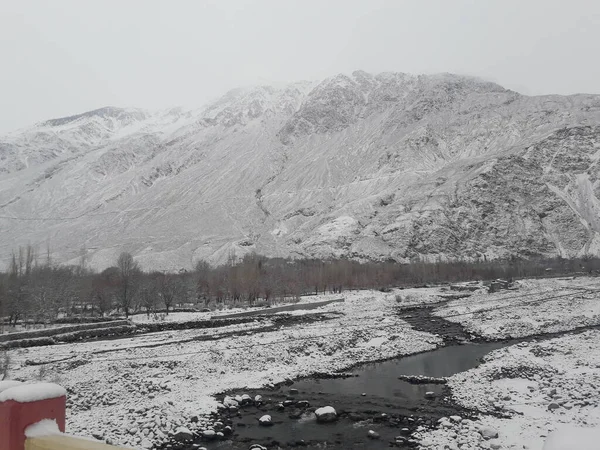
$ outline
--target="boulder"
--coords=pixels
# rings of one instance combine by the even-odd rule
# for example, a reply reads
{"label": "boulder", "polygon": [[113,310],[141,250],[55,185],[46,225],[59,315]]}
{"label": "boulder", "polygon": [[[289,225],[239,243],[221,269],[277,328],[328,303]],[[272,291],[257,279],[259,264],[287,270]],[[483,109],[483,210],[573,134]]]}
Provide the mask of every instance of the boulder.
{"label": "boulder", "polygon": [[269,426],[273,425],[272,418],[270,415],[264,415],[258,419],[260,425],[263,426]]}
{"label": "boulder", "polygon": [[229,396],[225,396],[223,403],[226,407],[230,407],[233,406],[237,407],[239,406],[239,402],[233,398]]}
{"label": "boulder", "polygon": [[202,436],[206,439],[208,440],[212,440],[216,437],[216,433],[215,431],[211,429],[207,429],[202,432]]}
{"label": "boulder", "polygon": [[323,423],[332,422],[337,419],[337,414],[334,408],[330,406],[326,406],[324,407],[318,408],[315,412],[316,417],[318,422]]}
{"label": "boulder", "polygon": [[372,439],[379,439],[380,437],[379,433],[373,430],[369,430],[367,436]]}
{"label": "boulder", "polygon": [[193,439],[193,435],[192,433],[188,428],[184,427],[181,427],[177,428],[173,436],[176,441],[180,441],[181,442],[191,440]]}
{"label": "boulder", "polygon": [[479,430],[479,432],[484,439],[493,439],[498,437],[498,433],[499,432],[494,429],[490,428],[483,428]]}

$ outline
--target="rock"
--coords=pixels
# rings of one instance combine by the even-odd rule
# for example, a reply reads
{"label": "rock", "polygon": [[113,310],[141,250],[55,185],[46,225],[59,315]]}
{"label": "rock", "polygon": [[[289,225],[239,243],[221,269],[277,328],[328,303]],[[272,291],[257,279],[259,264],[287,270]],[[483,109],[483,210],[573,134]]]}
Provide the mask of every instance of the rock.
{"label": "rock", "polygon": [[202,432],[202,435],[205,439],[210,440],[214,439],[216,437],[216,433],[215,431],[211,429],[207,429]]}
{"label": "rock", "polygon": [[548,405],[547,409],[550,410],[554,410],[559,408],[560,407],[558,403],[552,402]]}
{"label": "rock", "polygon": [[234,398],[235,401],[239,403],[243,403],[242,402],[243,399],[241,395],[236,395]]}
{"label": "rock", "polygon": [[138,433],[139,429],[136,427],[131,427],[133,428],[129,428],[128,433],[132,435],[134,435]]}
{"label": "rock", "polygon": [[337,419],[337,414],[334,408],[330,406],[326,406],[324,407],[318,408],[315,412],[316,417],[318,422],[323,423],[332,422]]}
{"label": "rock", "polygon": [[435,392],[429,391],[428,390],[425,394],[425,398],[432,399],[436,397],[436,396]]}
{"label": "rock", "polygon": [[261,403],[263,400],[262,396],[260,395],[256,395],[254,399],[255,403]]}
{"label": "rock", "polygon": [[184,427],[178,427],[173,436],[176,441],[180,441],[181,442],[191,440],[193,439],[193,435],[191,431],[188,428]]}
{"label": "rock", "polygon": [[289,391],[290,394],[293,395],[297,395],[299,391],[297,390],[299,389],[291,388]]}
{"label": "rock", "polygon": [[482,428],[479,432],[484,439],[493,439],[498,437],[498,431],[495,430],[491,428]]}
{"label": "rock", "polygon": [[223,429],[224,436],[225,435],[231,435],[233,432],[233,430],[231,426],[225,426]]}
{"label": "rock", "polygon": [[366,396],[366,393],[362,393],[361,396]]}
{"label": "rock", "polygon": [[239,406],[239,402],[231,397],[229,396],[225,396],[223,403],[226,407],[230,407],[233,406],[237,407]]}
{"label": "rock", "polygon": [[141,444],[140,444],[142,448],[147,449],[151,449],[153,446],[152,442],[149,439],[145,438],[143,440],[142,438]]}
{"label": "rock", "polygon": [[457,423],[461,422],[462,418],[460,416],[456,415],[453,415],[449,417],[453,422],[457,422]]}
{"label": "rock", "polygon": [[220,411],[228,409],[229,408],[222,403],[218,402],[217,405],[217,410]]}
{"label": "rock", "polygon": [[101,431],[94,431],[93,433],[92,431],[92,435],[95,439],[102,440],[103,440],[104,436],[104,433]]}
{"label": "rock", "polygon": [[491,449],[494,450],[499,450],[501,447],[501,445],[497,443],[491,443],[490,446]]}
{"label": "rock", "polygon": [[241,397],[241,402],[240,402],[242,405],[246,405],[252,403],[252,398],[247,394],[243,394]]}
{"label": "rock", "polygon": [[262,446],[258,444],[252,444],[249,448],[249,450],[267,450],[267,448]]}
{"label": "rock", "polygon": [[273,425],[272,421],[272,417],[269,415],[264,415],[258,419],[260,425],[265,426],[269,426]]}
{"label": "rock", "polygon": [[378,433],[373,430],[369,430],[367,436],[372,439],[379,439],[380,437],[379,433]]}

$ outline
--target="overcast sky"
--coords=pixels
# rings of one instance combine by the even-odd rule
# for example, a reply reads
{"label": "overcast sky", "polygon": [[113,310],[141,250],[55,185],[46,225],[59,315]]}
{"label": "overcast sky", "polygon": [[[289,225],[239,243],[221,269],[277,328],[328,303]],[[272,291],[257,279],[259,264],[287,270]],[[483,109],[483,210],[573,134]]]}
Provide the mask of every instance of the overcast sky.
{"label": "overcast sky", "polygon": [[412,1],[358,0],[216,0],[212,1],[92,0],[3,0],[0,5],[0,133],[46,119],[74,114],[108,105],[159,108],[179,105],[197,107],[232,88],[245,85],[321,78],[358,69],[371,72],[396,71],[415,73],[452,72],[480,76],[526,94],[600,92],[600,0],[416,0]]}

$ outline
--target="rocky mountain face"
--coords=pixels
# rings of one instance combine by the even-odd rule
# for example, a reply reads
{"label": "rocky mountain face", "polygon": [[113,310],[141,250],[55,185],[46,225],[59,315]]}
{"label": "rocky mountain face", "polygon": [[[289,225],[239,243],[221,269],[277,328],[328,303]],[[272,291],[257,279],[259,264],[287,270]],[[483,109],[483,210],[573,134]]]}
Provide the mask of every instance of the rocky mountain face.
{"label": "rocky mountain face", "polygon": [[511,256],[600,254],[600,95],[528,97],[486,81],[455,75],[416,76],[399,73],[372,74],[356,72],[313,83],[303,82],[275,88],[267,86],[233,90],[214,103],[197,110],[174,109],[155,112],[110,107],[43,123],[0,137],[0,258],[6,260],[15,246],[34,242],[43,251],[48,244],[56,261],[75,262],[84,253],[92,267],[103,268],[113,263],[121,250],[131,251],[144,267],[169,270],[192,267],[199,258],[215,263],[252,251],[273,256],[344,256],[363,259],[493,258]]}

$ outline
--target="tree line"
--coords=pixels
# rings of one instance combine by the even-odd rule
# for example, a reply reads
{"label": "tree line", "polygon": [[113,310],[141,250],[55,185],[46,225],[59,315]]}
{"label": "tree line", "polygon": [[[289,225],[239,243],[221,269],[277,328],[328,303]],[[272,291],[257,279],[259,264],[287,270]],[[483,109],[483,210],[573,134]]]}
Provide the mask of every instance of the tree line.
{"label": "tree line", "polygon": [[566,274],[578,272],[597,272],[600,268],[600,259],[592,257],[573,259],[554,258],[489,260],[479,261],[440,261],[434,262],[416,261],[406,264],[390,261],[359,261],[347,259],[305,259],[271,258],[252,253],[239,258],[232,254],[224,265],[212,266],[204,261],[198,261],[193,271],[179,273],[171,273],[143,270],[130,253],[122,252],[112,266],[100,272],[91,271],[83,261],[77,265],[53,264],[49,254],[44,258],[39,258],[33,247],[28,246],[14,251],[6,271],[0,273],[0,320],[9,325],[24,321],[41,322],[67,320],[71,317],[105,317],[110,314],[128,315],[139,312],[148,314],[169,313],[175,306],[199,309],[212,308],[222,305],[257,305],[293,299],[305,294],[340,293],[349,289],[381,289],[473,280],[505,279]]}

